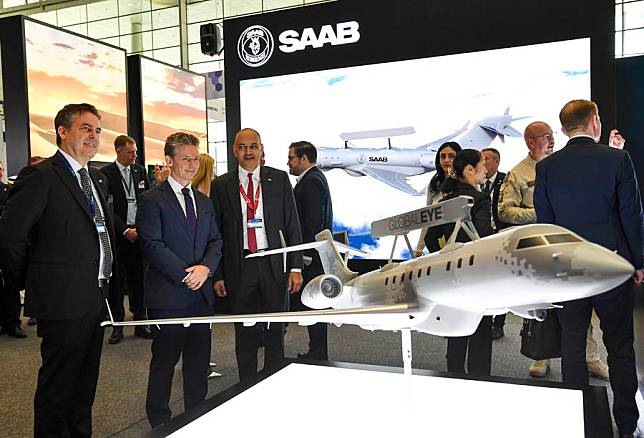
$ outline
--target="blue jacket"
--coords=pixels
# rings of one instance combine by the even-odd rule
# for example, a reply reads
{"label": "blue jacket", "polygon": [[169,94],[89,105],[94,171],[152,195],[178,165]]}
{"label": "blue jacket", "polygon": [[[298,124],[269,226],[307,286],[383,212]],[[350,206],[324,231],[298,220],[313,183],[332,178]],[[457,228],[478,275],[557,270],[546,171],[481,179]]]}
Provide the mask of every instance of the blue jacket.
{"label": "blue jacket", "polygon": [[588,240],[613,250],[633,264],[637,270],[642,268],[642,208],[640,195],[633,165],[628,152],[595,143],[590,137],[577,137],[570,140],[564,148],[537,163],[534,202],[538,222],[556,224],[567,228]]}
{"label": "blue jacket", "polygon": [[221,258],[222,241],[215,218],[213,205],[209,198],[193,189],[196,204],[197,216],[197,226],[194,240],[191,239],[184,214],[178,200],[169,183],[165,181],[156,188],[143,193],[140,197],[136,217],[137,229],[142,245],[144,261],[144,286],[145,306],[150,309],[184,309],[196,299],[213,308],[214,304],[214,295],[211,276],[198,291],[190,290],[181,280],[187,275],[185,268],[199,264],[207,266],[213,274]]}

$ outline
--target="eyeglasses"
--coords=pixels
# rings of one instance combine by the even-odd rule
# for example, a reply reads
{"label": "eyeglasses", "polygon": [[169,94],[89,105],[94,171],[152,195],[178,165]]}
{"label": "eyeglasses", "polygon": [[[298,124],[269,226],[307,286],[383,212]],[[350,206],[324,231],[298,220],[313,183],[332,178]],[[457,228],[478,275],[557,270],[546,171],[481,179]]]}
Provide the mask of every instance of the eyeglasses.
{"label": "eyeglasses", "polygon": [[527,138],[537,139],[535,138],[543,138],[547,141],[554,140],[556,137],[556,133],[547,133],[542,135],[536,136],[532,136]]}

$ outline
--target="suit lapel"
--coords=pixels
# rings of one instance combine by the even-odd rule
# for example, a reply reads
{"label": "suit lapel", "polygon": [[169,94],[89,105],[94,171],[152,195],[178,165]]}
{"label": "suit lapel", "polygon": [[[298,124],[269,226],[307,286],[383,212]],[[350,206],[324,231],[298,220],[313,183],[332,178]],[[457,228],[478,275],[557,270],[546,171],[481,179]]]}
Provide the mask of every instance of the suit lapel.
{"label": "suit lapel", "polygon": [[114,189],[116,191],[115,195],[121,199],[126,200],[127,199],[125,191],[123,185],[122,175],[116,163],[112,163],[107,170],[108,172],[112,173],[112,178],[116,183]]}
{"label": "suit lapel", "polygon": [[[228,178],[226,182],[227,186],[226,192],[230,206],[232,219],[233,223],[238,224],[238,237],[240,252],[243,248],[243,218],[239,188],[239,167],[228,174]],[[221,223],[220,226],[224,226]]]}
{"label": "suit lapel", "polygon": [[52,164],[54,164],[54,169],[65,185],[78,203],[89,219],[93,221],[93,219],[90,213],[87,201],[84,194],[81,189],[77,179],[70,170],[69,164],[64,161],[60,161],[65,159],[61,154],[57,153],[54,160],[52,160]]}
{"label": "suit lapel", "polygon": [[174,214],[176,215],[179,222],[181,224],[186,236],[189,240],[190,236],[187,227],[186,220],[186,216],[181,206],[177,197],[169,183],[165,180],[159,187],[168,204],[169,204]]}

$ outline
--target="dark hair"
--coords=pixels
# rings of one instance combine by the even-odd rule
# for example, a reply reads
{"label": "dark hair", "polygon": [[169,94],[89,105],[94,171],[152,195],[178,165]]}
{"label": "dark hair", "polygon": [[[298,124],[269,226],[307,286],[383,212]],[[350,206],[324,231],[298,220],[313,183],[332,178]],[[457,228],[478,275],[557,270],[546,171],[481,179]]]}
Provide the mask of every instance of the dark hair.
{"label": "dark hair", "polygon": [[496,156],[497,160],[500,160],[500,153],[497,149],[490,147],[489,147],[482,149],[481,152],[491,152]]}
{"label": "dark hair", "polygon": [[430,181],[430,190],[437,192],[439,191],[442,184],[445,180],[447,176],[444,171],[440,165],[440,154],[442,150],[448,147],[452,149],[457,153],[462,150],[461,146],[457,142],[449,141],[442,144],[438,149],[436,153],[435,160],[435,166],[436,172]]}
{"label": "dark hair", "polygon": [[304,155],[306,155],[309,162],[315,164],[317,159],[317,151],[314,145],[307,141],[298,141],[290,144],[289,149],[293,148],[296,156],[301,158]]}
{"label": "dark hair", "polygon": [[100,121],[101,117],[98,111],[93,105],[86,103],[82,103],[78,104],[69,104],[64,106],[57,114],[54,120],[56,135],[56,143],[59,147],[63,139],[58,135],[58,128],[61,126],[68,129],[76,118],[81,114],[85,112],[89,112],[95,115]]}
{"label": "dark hair", "polygon": [[593,115],[597,115],[598,109],[595,103],[588,100],[579,99],[577,100],[573,100],[564,105],[559,114],[559,118],[563,128],[565,131],[569,131],[586,128],[590,119]]}
{"label": "dark hair", "polygon": [[115,150],[119,150],[129,144],[134,144],[135,140],[132,138],[126,135],[120,135],[115,138],[114,142]]}
{"label": "dark hair", "polygon": [[441,187],[441,192],[448,193],[454,190],[455,186],[458,182],[457,177],[463,177],[463,173],[467,165],[470,165],[476,167],[481,160],[482,154],[478,150],[472,149],[464,149],[456,154],[452,165],[454,176],[447,178]]}
{"label": "dark hair", "polygon": [[181,132],[176,132],[167,137],[165,141],[164,150],[164,155],[174,158],[176,152],[177,146],[182,145],[190,145],[199,146],[199,139],[195,136],[189,133]]}

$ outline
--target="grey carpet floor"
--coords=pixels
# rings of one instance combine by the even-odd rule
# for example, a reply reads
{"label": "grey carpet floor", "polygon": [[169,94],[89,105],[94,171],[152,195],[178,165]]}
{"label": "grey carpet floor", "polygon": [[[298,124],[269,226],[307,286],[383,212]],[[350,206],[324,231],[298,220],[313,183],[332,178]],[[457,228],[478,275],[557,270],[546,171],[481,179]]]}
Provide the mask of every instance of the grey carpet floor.
{"label": "grey carpet floor", "polygon": [[[150,430],[145,415],[145,399],[150,351],[150,341],[134,337],[132,328],[126,328],[124,341],[115,346],[106,344],[111,328],[106,333],[97,392],[93,410],[93,423],[94,437],[138,437]],[[40,365],[39,344],[35,329],[22,324],[30,338],[22,340],[0,336],[0,437],[28,437],[33,435],[33,396],[36,384],[37,369]],[[329,360],[402,367],[400,334],[391,332],[366,331],[354,326],[345,325],[341,327],[331,326],[329,330]],[[492,375],[522,378],[528,378],[528,368],[531,361],[520,354],[520,319],[509,314],[506,324],[506,336],[493,342]],[[214,326],[212,359],[217,363],[217,370],[224,376],[209,380],[209,398],[237,382],[234,351],[234,330],[230,323]],[[412,335],[413,368],[446,371],[446,342],[444,338],[418,333]],[[291,357],[307,350],[308,335],[305,327],[291,325],[288,329],[285,344],[286,356]],[[176,414],[183,412],[180,362],[175,373],[171,402],[172,411]],[[560,360],[554,360],[551,372],[546,380],[561,381]],[[607,385],[607,382],[592,378],[592,385]],[[605,349],[600,344],[600,354],[605,361]],[[597,329],[595,335],[597,340],[601,339],[601,332]]]}

